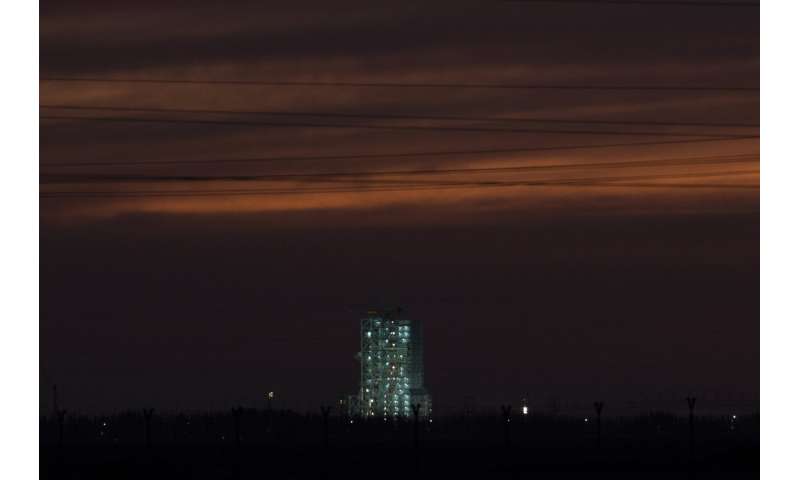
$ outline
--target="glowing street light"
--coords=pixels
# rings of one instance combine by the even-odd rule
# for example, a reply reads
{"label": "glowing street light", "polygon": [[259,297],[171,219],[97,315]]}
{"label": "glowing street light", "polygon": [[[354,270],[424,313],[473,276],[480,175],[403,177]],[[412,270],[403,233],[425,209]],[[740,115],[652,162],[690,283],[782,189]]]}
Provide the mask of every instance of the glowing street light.
{"label": "glowing street light", "polygon": [[267,406],[269,411],[271,412],[272,410],[272,401],[274,398],[274,391],[269,391],[265,396],[267,400]]}

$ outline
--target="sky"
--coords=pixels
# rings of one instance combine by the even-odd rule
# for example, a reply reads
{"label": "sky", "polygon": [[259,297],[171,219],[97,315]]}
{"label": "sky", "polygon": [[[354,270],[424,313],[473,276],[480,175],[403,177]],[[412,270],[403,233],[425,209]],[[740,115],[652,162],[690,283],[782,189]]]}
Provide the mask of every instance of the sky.
{"label": "sky", "polygon": [[40,407],[50,409],[50,387],[57,383],[64,408],[99,413],[126,408],[203,409],[259,404],[266,391],[275,390],[279,405],[305,410],[358,391],[358,320],[367,308],[401,306],[425,324],[426,383],[441,411],[457,411],[469,396],[488,406],[528,399],[534,409],[558,402],[581,405],[605,398],[607,406],[673,404],[690,392],[721,408],[752,408],[758,398],[759,216],[759,17],[755,8],[519,2],[307,2],[283,4],[211,2],[40,2]]}

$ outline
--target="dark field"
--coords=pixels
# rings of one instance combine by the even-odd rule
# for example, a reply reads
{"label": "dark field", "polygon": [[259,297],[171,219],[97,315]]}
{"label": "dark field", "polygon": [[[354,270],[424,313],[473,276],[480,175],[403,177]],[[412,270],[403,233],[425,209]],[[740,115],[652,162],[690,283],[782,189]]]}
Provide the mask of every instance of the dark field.
{"label": "dark field", "polygon": [[621,418],[602,418],[598,435],[597,419],[546,415],[515,416],[507,423],[502,415],[438,418],[431,423],[419,421],[416,444],[414,422],[365,422],[331,414],[327,424],[322,415],[301,415],[290,412],[242,411],[237,425],[234,414],[201,414],[151,417],[149,440],[143,413],[131,413],[108,417],[65,417],[61,440],[57,418],[41,418],[41,478],[95,478],[99,479],[156,478],[184,479],[193,478],[403,478],[407,476],[438,478],[755,478],[759,477],[759,416],[725,417],[696,417],[693,450],[688,419],[663,413]]}

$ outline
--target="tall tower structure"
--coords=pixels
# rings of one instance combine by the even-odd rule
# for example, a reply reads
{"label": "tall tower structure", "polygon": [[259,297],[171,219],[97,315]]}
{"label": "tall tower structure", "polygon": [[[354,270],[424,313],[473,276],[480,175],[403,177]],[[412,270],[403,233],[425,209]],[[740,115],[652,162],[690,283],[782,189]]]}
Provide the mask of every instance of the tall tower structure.
{"label": "tall tower structure", "polygon": [[422,328],[420,321],[408,319],[400,308],[382,311],[373,310],[368,312],[366,318],[361,319],[361,350],[359,355],[361,364],[361,383],[358,397],[359,411],[362,416],[388,418],[413,416],[412,405],[420,404],[420,415],[428,417],[431,413],[431,400],[424,386],[424,369]]}

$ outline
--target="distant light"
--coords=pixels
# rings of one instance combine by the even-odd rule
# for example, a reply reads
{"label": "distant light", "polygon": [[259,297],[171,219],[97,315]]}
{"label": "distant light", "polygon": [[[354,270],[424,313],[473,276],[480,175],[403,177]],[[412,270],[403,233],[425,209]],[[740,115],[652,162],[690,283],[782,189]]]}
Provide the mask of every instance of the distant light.
{"label": "distant light", "polygon": [[528,413],[528,407],[523,405],[522,410],[523,415],[527,415]]}
{"label": "distant light", "polygon": [[270,400],[274,398],[274,393],[273,391],[269,391],[267,395],[268,399],[270,399]]}
{"label": "distant light", "polygon": [[735,421],[736,417],[737,419],[736,415],[732,415],[732,417]]}
{"label": "distant light", "polygon": [[354,422],[354,420],[350,420],[350,424],[353,424]]}
{"label": "distant light", "polygon": [[584,422],[588,422],[588,418],[584,418]]}

